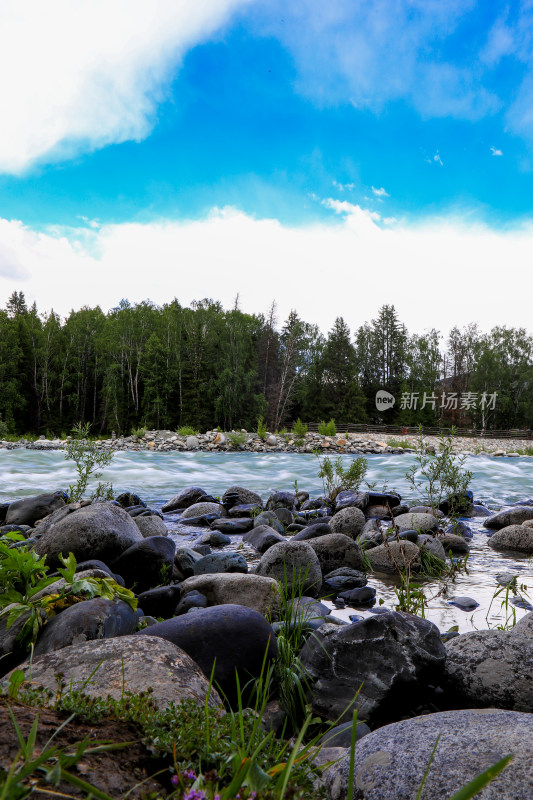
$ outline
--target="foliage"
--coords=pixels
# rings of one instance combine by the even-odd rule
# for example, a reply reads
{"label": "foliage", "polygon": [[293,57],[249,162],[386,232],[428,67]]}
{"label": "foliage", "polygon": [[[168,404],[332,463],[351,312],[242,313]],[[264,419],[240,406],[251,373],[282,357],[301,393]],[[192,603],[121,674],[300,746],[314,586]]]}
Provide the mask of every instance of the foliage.
{"label": "foliage", "polygon": [[389,447],[407,449],[412,449],[412,443],[404,439],[400,439],[393,437],[389,437],[387,440],[387,444]]}
{"label": "foliage", "polygon": [[263,441],[266,439],[267,434],[267,430],[264,418],[263,416],[259,416],[257,422],[257,433]]}
{"label": "foliage", "polygon": [[195,436],[199,434],[199,431],[190,426],[181,426],[181,427],[177,429],[177,433],[182,436]]}
{"label": "foliage", "polygon": [[411,576],[409,568],[401,571],[401,582],[400,586],[395,588],[395,592],[397,599],[396,610],[415,615],[419,615],[425,619],[425,611],[427,600],[422,586],[418,583],[411,582]]}
{"label": "foliage", "polygon": [[514,599],[519,601],[524,605],[529,601],[529,596],[527,592],[528,588],[526,584],[518,584],[518,576],[513,576],[509,582],[495,591],[488,608],[486,616],[486,622],[490,628],[490,623],[489,618],[491,609],[495,601],[500,598],[500,607],[505,613],[505,621],[496,627],[500,630],[510,630],[516,625],[516,609],[514,605],[511,601]]}
{"label": "foliage", "polygon": [[306,433],[307,435],[308,425],[302,422],[299,417],[293,424],[292,429],[293,434],[299,439],[305,439]]}
{"label": "foliage", "polygon": [[352,459],[347,467],[344,466],[343,458],[339,456],[335,460],[327,456],[322,456],[318,451],[314,451],[319,463],[318,477],[322,479],[325,495],[333,501],[341,491],[346,490],[357,491],[366,474],[368,465],[366,459],[361,456]]}
{"label": "foliage", "polygon": [[324,421],[319,422],[318,429],[318,434],[325,436],[334,436],[337,431],[334,419],[330,419],[327,423]]}
{"label": "foliage", "polygon": [[132,428],[131,433],[132,436],[141,439],[145,436],[146,432],[146,428],[142,427],[138,428]]}
{"label": "foliage", "polygon": [[229,433],[228,432],[227,436],[229,443],[234,449],[238,449],[243,447],[246,443],[247,439],[246,433],[239,431],[233,431]]}
{"label": "foliage", "polygon": [[50,617],[73,604],[93,597],[100,596],[112,600],[116,598],[126,601],[135,611],[137,602],[132,592],[116,583],[112,578],[79,577],[76,571],[76,559],[71,552],[68,557],[59,556],[63,567],[57,570],[66,583],[57,591],[48,594],[45,590],[59,579],[47,575],[49,569],[45,563],[45,557],[40,559],[35,552],[26,547],[16,548],[10,547],[4,541],[0,541],[0,619],[5,618],[7,630],[19,619],[22,624],[15,641],[20,650],[27,651],[35,642],[41,629]]}
{"label": "foliage", "polygon": [[472,477],[472,472],[463,468],[467,456],[455,454],[453,445],[454,427],[449,435],[440,435],[439,450],[435,455],[427,451],[421,426],[416,445],[415,462],[410,469],[406,471],[405,478],[414,490],[422,495],[427,504],[436,509],[441,501],[451,495],[462,495],[468,490]]}
{"label": "foliage", "polygon": [[8,430],[8,426],[6,422],[2,419],[2,415],[0,413],[0,439],[4,439],[7,435],[9,431]]}
{"label": "foliage", "polygon": [[[72,429],[73,437],[67,444],[65,450],[65,458],[74,460],[78,477],[76,483],[68,486],[69,502],[76,502],[82,499],[87,487],[90,478],[100,478],[102,473],[95,471],[111,464],[114,454],[110,451],[106,452],[99,449],[97,445],[87,439],[90,427],[89,423],[78,422]],[[92,500],[113,499],[112,484],[98,482],[95,492],[91,496]]]}

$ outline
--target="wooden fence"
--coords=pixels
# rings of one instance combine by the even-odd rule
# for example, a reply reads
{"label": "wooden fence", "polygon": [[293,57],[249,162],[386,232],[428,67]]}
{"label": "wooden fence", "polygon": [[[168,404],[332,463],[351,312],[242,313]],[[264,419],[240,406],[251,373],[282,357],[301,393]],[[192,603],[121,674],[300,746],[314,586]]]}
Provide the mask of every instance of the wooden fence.
{"label": "wooden fence", "polygon": [[[382,425],[360,424],[336,422],[336,428],[338,432],[360,433],[382,433],[395,436],[408,435],[416,435],[420,432],[418,426]],[[484,431],[474,429],[456,428],[455,436],[478,438],[517,439],[529,440],[533,439],[533,431],[529,429],[496,430],[488,429]],[[436,436],[450,433],[450,428],[438,427],[423,427],[422,431],[424,435]],[[308,432],[318,432],[319,422],[308,423]]]}

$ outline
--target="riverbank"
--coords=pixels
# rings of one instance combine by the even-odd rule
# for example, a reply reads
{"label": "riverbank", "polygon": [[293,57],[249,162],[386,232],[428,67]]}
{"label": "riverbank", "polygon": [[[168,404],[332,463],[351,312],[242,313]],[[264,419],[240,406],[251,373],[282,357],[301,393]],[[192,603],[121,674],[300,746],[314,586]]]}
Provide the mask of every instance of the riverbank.
{"label": "riverbank", "polygon": [[[144,451],[171,452],[175,451],[238,452],[285,452],[312,453],[317,450],[342,454],[398,454],[415,452],[418,436],[406,435],[394,437],[379,433],[338,433],[334,436],[325,436],[318,433],[307,433],[305,437],[299,438],[289,433],[281,434],[267,434],[263,440],[257,433],[244,431],[225,432],[214,430],[201,434],[185,435],[169,430],[151,430],[141,436],[121,436],[95,441],[102,449],[116,451]],[[486,455],[494,457],[506,457],[533,456],[533,443],[527,439],[505,439],[452,437],[454,451],[466,455]],[[42,436],[35,440],[23,438],[17,441],[0,440],[0,449],[62,450],[66,447],[66,439],[47,439]],[[428,450],[438,450],[440,440],[438,436],[424,436]]]}

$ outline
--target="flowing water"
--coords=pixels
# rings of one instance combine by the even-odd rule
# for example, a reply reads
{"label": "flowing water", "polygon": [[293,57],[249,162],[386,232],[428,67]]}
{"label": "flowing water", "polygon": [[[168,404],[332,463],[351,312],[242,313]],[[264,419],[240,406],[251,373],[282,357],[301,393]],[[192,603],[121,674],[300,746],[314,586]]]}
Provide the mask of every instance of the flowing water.
{"label": "flowing water", "polygon": [[[265,499],[273,490],[293,490],[296,480],[298,489],[308,491],[312,497],[323,493],[322,483],[317,477],[317,458],[312,455],[285,453],[237,453],[175,452],[161,453],[124,451],[116,453],[112,463],[104,472],[102,480],[112,481],[115,492],[130,490],[139,494],[147,504],[156,509],[184,487],[195,485],[214,495],[221,495],[230,485],[242,485],[257,492]],[[489,548],[482,518],[466,520],[473,531],[467,574],[460,574],[444,595],[437,596],[443,585],[437,581],[426,582],[424,590],[429,602],[425,614],[444,631],[457,624],[462,631],[498,626],[505,622],[506,610],[501,608],[504,593],[490,603],[498,587],[495,576],[503,571],[517,575],[519,583],[529,586],[529,601],[533,602],[533,560],[513,554],[504,555]],[[61,451],[42,452],[24,449],[0,450],[0,503],[43,492],[65,488],[76,479],[75,469]],[[533,497],[533,459],[525,457],[508,459],[471,456],[465,466],[473,472],[472,488],[476,500],[495,510]],[[413,462],[413,455],[368,455],[367,481],[376,483],[377,491],[386,483],[388,489],[396,489],[406,501],[417,500],[403,476]],[[206,529],[177,526],[178,515],[165,515],[171,534],[181,544],[188,543],[203,533]],[[397,602],[394,581],[369,577],[369,584],[377,588],[377,596],[388,609]],[[457,595],[473,597],[480,605],[474,612],[464,612],[449,603]],[[372,612],[334,609],[334,615],[348,620],[350,614],[367,615]],[[246,546],[242,551],[251,563],[257,563],[257,553]],[[515,613],[518,620],[526,611],[509,604],[507,614]],[[242,548],[241,536],[232,536],[231,549]]]}

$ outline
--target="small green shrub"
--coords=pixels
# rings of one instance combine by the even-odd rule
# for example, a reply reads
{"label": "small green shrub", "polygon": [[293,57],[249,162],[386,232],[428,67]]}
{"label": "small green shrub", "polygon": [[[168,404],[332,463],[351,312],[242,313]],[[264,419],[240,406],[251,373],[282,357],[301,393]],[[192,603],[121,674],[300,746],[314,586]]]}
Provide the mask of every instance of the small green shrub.
{"label": "small green shrub", "polygon": [[302,422],[299,417],[293,425],[292,431],[295,436],[299,439],[304,439],[307,433],[308,425]]}
{"label": "small green shrub", "polygon": [[412,444],[404,439],[398,439],[390,436],[387,440],[387,445],[390,447],[406,449],[412,448]]}
{"label": "small green shrub", "polygon": [[199,434],[199,431],[198,431],[193,428],[189,426],[183,426],[178,429],[177,428],[177,433],[182,436],[194,436]]}
{"label": "small green shrub", "polygon": [[131,435],[136,438],[141,439],[145,436],[147,430],[143,427],[139,427],[141,428],[133,429],[131,431]]}
{"label": "small green shrub", "polygon": [[329,422],[321,421],[318,426],[318,431],[320,435],[329,436],[333,436],[337,433],[336,425],[334,419],[330,419]]}
{"label": "small green shrub", "polygon": [[319,451],[315,451],[320,466],[318,473],[318,477],[322,479],[325,494],[333,501],[341,491],[348,490],[357,491],[366,474],[368,465],[366,459],[361,456],[352,459],[348,467],[344,467],[343,460],[340,456],[333,460],[328,456],[322,456]]}
{"label": "small green shrub", "polygon": [[259,416],[257,423],[257,433],[262,440],[265,441],[267,434],[267,430],[265,422],[263,416]]}
{"label": "small green shrub", "polygon": [[228,432],[227,437],[229,442],[232,447],[236,449],[240,448],[244,446],[247,440],[246,434],[241,431],[237,432],[233,431],[229,433]]}
{"label": "small green shrub", "polygon": [[[110,464],[114,456],[113,452],[100,450],[94,441],[89,441],[87,437],[90,429],[90,422],[83,425],[79,422],[72,428],[73,438],[66,444],[65,455],[66,460],[72,459],[75,463],[78,476],[76,483],[68,486],[69,502],[76,502],[82,499],[91,475],[95,478],[101,477],[102,473],[95,471]],[[99,483],[90,499],[97,500],[109,500],[113,499],[112,483]]]}

